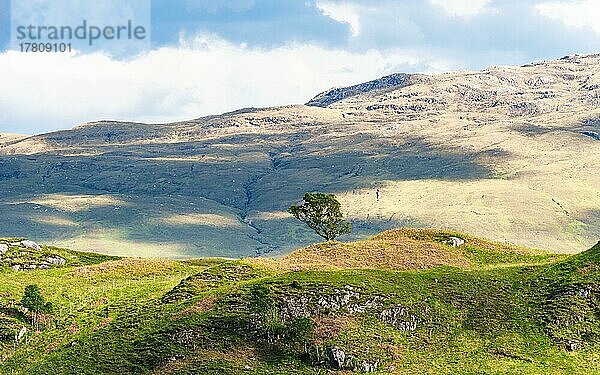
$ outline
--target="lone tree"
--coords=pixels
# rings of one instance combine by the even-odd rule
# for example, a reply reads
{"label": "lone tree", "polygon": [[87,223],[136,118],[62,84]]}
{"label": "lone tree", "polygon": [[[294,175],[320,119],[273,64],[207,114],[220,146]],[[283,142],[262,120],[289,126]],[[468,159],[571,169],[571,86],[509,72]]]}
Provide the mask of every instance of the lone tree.
{"label": "lone tree", "polygon": [[302,205],[293,205],[287,210],[296,218],[305,223],[319,235],[327,241],[334,240],[337,236],[349,233],[351,232],[350,224],[344,220],[340,209],[341,205],[334,194],[328,194],[316,192],[309,192],[304,195]]}
{"label": "lone tree", "polygon": [[24,295],[22,299],[21,304],[31,312],[33,323],[36,330],[39,328],[39,318],[40,314],[52,313],[53,307],[51,303],[45,301],[42,295],[38,285],[32,284],[34,285],[27,285],[25,288]]}

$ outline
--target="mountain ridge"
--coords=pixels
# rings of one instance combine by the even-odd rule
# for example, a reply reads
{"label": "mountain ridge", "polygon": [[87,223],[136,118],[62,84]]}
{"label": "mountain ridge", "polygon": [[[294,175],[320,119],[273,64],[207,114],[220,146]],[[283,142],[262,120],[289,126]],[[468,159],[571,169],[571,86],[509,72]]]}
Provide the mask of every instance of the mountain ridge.
{"label": "mountain ridge", "polygon": [[390,88],[400,88],[405,87],[414,83],[420,75],[403,73],[396,73],[373,80],[351,86],[341,87],[337,87],[329,89],[317,95],[305,104],[308,106],[313,106],[326,107],[331,104],[349,97],[377,90],[382,90]]}
{"label": "mountain ridge", "polygon": [[396,226],[439,227],[474,233],[494,240],[560,252],[583,251],[600,237],[599,143],[592,135],[600,130],[600,57],[591,55],[535,63],[522,67],[495,67],[477,72],[458,72],[424,76],[406,86],[399,85],[347,95],[322,107],[298,105],[242,110],[175,123],[137,125],[125,122],[98,122],[69,130],[29,137],[0,145],[0,187],[6,194],[0,201],[0,215],[6,219],[5,233],[82,249],[107,252],[123,249],[119,255],[152,254],[177,258],[204,255],[238,257],[267,252],[281,255],[294,248],[315,242],[315,236],[285,213],[307,191],[321,190],[336,193],[356,232],[347,239],[359,239]]}

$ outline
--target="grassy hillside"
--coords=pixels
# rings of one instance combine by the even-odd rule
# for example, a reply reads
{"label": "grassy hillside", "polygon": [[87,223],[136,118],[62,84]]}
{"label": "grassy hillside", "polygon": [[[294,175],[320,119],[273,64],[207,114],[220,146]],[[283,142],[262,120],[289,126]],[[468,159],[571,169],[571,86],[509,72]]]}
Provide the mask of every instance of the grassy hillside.
{"label": "grassy hillside", "polygon": [[[0,372],[19,374],[86,374],[111,373],[170,374],[314,374],[362,372],[432,374],[586,374],[600,372],[600,245],[575,256],[558,255],[486,241],[459,233],[436,230],[399,230],[384,232],[370,239],[348,244],[338,243],[314,245],[277,260],[259,259],[236,260],[210,259],[187,261],[124,259],[103,260],[89,255],[80,262],[49,269],[14,272],[10,267],[0,272],[1,351]],[[40,332],[34,332],[19,304],[25,284],[38,283],[46,297],[56,308]],[[25,326],[28,332],[15,344],[14,334]]]}

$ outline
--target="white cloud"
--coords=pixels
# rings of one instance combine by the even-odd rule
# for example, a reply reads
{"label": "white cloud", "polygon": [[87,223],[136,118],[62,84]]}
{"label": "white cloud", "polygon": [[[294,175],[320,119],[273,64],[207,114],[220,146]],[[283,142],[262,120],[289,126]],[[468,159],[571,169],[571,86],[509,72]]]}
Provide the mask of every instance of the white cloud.
{"label": "white cloud", "polygon": [[355,37],[359,36],[361,31],[360,17],[358,11],[358,6],[354,4],[346,2],[323,0],[317,0],[316,6],[324,15],[338,22],[346,24],[350,26],[351,35]]}
{"label": "white cloud", "polygon": [[433,5],[441,7],[444,12],[449,16],[468,19],[484,13],[496,13],[497,10],[489,7],[490,0],[429,0]]}
{"label": "white cloud", "polygon": [[332,86],[357,83],[398,71],[443,71],[457,67],[422,51],[407,50],[352,52],[328,49],[310,44],[292,44],[270,49],[259,49],[231,43],[213,36],[204,35],[181,41],[179,46],[161,48],[136,57],[129,61],[114,60],[102,54],[40,54],[9,52],[0,54],[0,71],[11,73],[0,75],[0,104],[0,131],[29,132],[69,127],[82,122],[105,119],[158,122],[181,120],[238,109],[249,106],[269,106],[305,102],[319,92]]}
{"label": "white cloud", "polygon": [[570,27],[589,27],[600,35],[600,23],[599,19],[600,13],[600,1],[596,0],[577,0],[575,1],[547,1],[536,4],[535,7],[538,13],[548,18],[557,20]]}

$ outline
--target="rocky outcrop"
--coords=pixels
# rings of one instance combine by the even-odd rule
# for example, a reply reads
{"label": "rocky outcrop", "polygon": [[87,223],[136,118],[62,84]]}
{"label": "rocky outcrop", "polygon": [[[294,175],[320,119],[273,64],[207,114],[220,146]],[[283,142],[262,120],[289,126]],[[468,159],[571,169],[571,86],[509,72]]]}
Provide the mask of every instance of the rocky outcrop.
{"label": "rocky outcrop", "polygon": [[419,320],[416,315],[411,314],[405,307],[401,306],[395,306],[384,310],[378,315],[379,319],[383,322],[389,324],[393,326],[397,329],[404,332],[415,331]]}
{"label": "rocky outcrop", "polygon": [[39,246],[36,242],[29,240],[24,240],[20,242],[20,246],[21,245],[26,248],[32,249],[37,251],[41,251],[42,249],[40,245]]}
{"label": "rocky outcrop", "polygon": [[319,94],[305,104],[308,106],[327,107],[331,104],[349,97],[376,90],[382,90],[394,87],[395,88],[401,88],[411,85],[416,75],[397,73],[371,81],[347,87],[335,88],[331,89]]}
{"label": "rocky outcrop", "polygon": [[556,80],[554,77],[547,75],[538,75],[526,80],[525,83],[530,87],[535,88],[539,88],[547,86],[556,82]]}
{"label": "rocky outcrop", "polygon": [[30,240],[0,240],[0,266],[5,266],[10,267],[14,272],[39,269],[47,269],[55,267],[61,267],[67,265],[67,260],[60,255],[51,253],[35,242]]}
{"label": "rocky outcrop", "polygon": [[600,286],[594,283],[590,284],[571,285],[554,291],[551,295],[544,309],[546,312],[546,328],[550,336],[567,350],[572,351],[583,349],[592,338],[598,335],[597,326],[598,317],[600,316],[600,306],[598,298],[600,295]]}
{"label": "rocky outcrop", "polygon": [[357,359],[355,356],[346,354],[346,352],[337,346],[331,346],[326,348],[326,353],[329,364],[332,368],[340,370],[350,370],[356,372],[369,373],[377,371],[378,367],[378,361],[362,360]]}
{"label": "rocky outcrop", "polygon": [[509,106],[508,115],[512,117],[529,116],[536,116],[543,113],[543,109],[537,104],[533,102],[517,102]]}
{"label": "rocky outcrop", "polygon": [[457,247],[461,246],[465,244],[465,240],[461,238],[452,236],[453,237],[449,237],[448,241],[446,241],[446,243],[453,247]]}
{"label": "rocky outcrop", "polygon": [[66,261],[65,259],[59,256],[47,256],[45,261],[52,265],[61,266],[65,265]]}
{"label": "rocky outcrop", "polygon": [[383,297],[377,296],[364,297],[358,289],[347,284],[344,288],[334,288],[330,290],[323,290],[318,293],[304,293],[297,295],[293,295],[283,296],[280,311],[283,320],[290,320],[297,317],[306,316],[320,316],[329,314],[342,312],[351,314],[356,313],[361,313],[376,308],[381,305]]}

